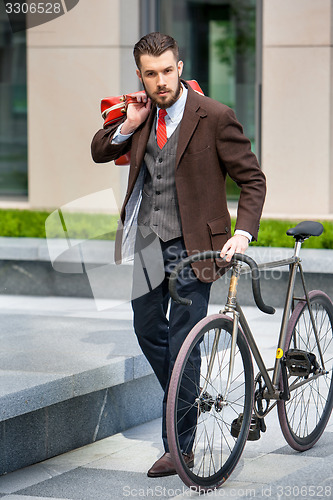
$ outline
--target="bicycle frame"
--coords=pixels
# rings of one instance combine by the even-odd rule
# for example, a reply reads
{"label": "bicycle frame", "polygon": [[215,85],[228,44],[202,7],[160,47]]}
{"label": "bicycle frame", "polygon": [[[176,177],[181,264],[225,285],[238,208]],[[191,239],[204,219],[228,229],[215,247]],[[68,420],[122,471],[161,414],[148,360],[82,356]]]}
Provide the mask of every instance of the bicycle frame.
{"label": "bicycle frame", "polygon": [[[286,339],[288,323],[293,306],[294,300],[306,300],[307,304],[323,367],[325,372],[323,356],[321,350],[316,327],[305,282],[303,270],[301,264],[301,260],[299,256],[302,242],[297,240],[294,250],[294,255],[290,258],[279,261],[265,263],[257,266],[261,270],[265,270],[283,266],[289,265],[289,279],[283,312],[277,348],[277,354],[272,377],[270,377],[255,340],[241,307],[236,300],[236,295],[237,283],[239,278],[241,265],[239,262],[234,265],[230,282],[228,297],[225,307],[222,313],[233,313],[234,325],[232,343],[230,355],[230,365],[226,390],[224,397],[225,402],[228,393],[233,370],[233,360],[235,349],[236,339],[239,323],[247,340],[251,351],[266,385],[266,389],[264,393],[264,398],[268,400],[273,399],[277,400],[281,399],[281,390],[279,387],[279,382],[281,374],[281,360]],[[298,298],[294,296],[294,291],[297,271],[300,271],[301,280],[305,298]],[[288,390],[292,391],[304,384],[305,384],[321,375],[317,374],[288,388],[284,387],[284,391]]]}

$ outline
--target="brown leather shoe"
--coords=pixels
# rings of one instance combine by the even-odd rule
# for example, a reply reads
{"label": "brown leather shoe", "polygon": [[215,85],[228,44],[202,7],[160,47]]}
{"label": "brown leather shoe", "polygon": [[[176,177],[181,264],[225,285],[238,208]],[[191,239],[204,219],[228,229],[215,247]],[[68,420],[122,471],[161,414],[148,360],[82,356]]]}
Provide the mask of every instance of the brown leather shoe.
{"label": "brown leather shoe", "polygon": [[[164,455],[154,463],[147,473],[148,477],[163,477],[177,474],[172,458],[170,453],[164,453]],[[183,454],[185,462],[190,469],[194,466],[194,455],[192,451],[190,454]]]}

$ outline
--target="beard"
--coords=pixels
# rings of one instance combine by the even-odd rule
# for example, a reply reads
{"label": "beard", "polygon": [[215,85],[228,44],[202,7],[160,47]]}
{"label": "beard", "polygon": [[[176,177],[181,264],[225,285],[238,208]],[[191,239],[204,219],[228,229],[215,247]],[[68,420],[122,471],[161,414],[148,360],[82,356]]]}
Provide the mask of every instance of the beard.
{"label": "beard", "polygon": [[[178,78],[178,85],[176,91],[172,91],[166,87],[158,87],[156,93],[149,93],[147,90],[143,80],[142,81],[143,86],[145,91],[147,95],[151,100],[153,104],[157,105],[160,109],[166,109],[170,107],[177,101],[181,94],[182,86],[180,78]],[[162,91],[167,91],[168,93],[164,96],[159,96],[158,92]]]}

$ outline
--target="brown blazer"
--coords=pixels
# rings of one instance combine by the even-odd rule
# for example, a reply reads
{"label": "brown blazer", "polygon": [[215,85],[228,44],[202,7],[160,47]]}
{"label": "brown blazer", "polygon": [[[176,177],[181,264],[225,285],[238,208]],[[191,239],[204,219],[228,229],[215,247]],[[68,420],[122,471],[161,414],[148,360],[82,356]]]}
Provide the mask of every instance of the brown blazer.
{"label": "brown blazer", "polygon": [[[257,240],[259,224],[266,192],[266,181],[255,156],[251,151],[250,141],[244,136],[242,127],[237,120],[233,111],[226,106],[210,98],[200,95],[188,87],[188,96],[180,129],[178,145],[176,154],[175,179],[184,240],[188,255],[205,250],[221,250],[226,241],[231,237],[230,224],[230,217],[227,206],[225,182],[227,173],[237,183],[241,190],[238,206],[236,229],[246,230]],[[143,162],[146,146],[155,115],[155,108],[153,108],[146,121],[138,128],[130,139],[119,145],[111,145],[111,139],[119,124],[98,131],[92,140],[92,158],[97,163],[112,161],[131,149],[131,160],[127,190],[121,213],[121,222],[124,222],[126,205],[131,194]],[[201,281],[210,282],[218,278],[222,263],[206,261],[192,265]],[[121,260],[121,230],[116,235],[116,260]]]}

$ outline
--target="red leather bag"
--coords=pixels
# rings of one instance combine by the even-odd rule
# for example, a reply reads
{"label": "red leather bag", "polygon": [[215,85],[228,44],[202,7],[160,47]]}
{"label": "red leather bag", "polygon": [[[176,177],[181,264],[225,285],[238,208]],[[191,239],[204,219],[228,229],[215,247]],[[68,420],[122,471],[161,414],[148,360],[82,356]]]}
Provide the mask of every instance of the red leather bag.
{"label": "red leather bag", "polygon": [[101,113],[104,120],[104,128],[109,125],[115,123],[121,119],[126,113],[127,108],[129,104],[136,101],[136,95],[141,94],[142,92],[135,92],[135,93],[118,96],[113,96],[105,98],[101,101]]}
{"label": "red leather bag", "polygon": [[[101,111],[102,117],[104,121],[103,127],[110,126],[108,125],[114,124],[120,120],[125,116],[127,108],[130,103],[136,102],[136,96],[142,93],[142,91],[136,92],[119,96],[112,96],[102,99],[101,104]],[[130,162],[130,153],[127,153],[116,160],[115,163],[117,165],[128,165]],[[204,95],[202,90],[196,80],[190,80],[186,82],[191,86],[191,88],[202,95]]]}

